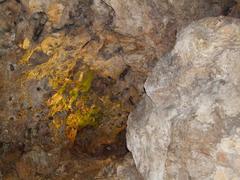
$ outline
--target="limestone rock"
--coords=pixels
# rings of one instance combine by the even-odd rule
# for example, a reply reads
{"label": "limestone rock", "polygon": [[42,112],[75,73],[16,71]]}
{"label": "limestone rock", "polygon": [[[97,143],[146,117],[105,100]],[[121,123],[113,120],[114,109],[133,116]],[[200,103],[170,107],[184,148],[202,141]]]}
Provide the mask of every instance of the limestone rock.
{"label": "limestone rock", "polygon": [[178,35],[177,42],[172,52],[158,62],[151,75],[145,84],[145,88],[147,94],[138,107],[129,117],[127,132],[127,142],[129,150],[132,152],[137,167],[146,180],[173,179],[183,180],[190,179],[238,179],[240,170],[239,164],[240,152],[239,146],[240,128],[239,118],[240,108],[240,95],[239,91],[240,79],[239,73],[240,69],[239,59],[240,53],[240,19],[221,17],[215,18],[206,18],[193,23],[183,30]]}

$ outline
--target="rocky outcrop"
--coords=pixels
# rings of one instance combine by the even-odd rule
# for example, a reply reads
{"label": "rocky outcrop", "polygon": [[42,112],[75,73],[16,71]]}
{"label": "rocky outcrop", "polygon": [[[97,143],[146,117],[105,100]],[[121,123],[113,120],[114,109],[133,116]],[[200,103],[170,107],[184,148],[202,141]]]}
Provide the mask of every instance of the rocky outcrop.
{"label": "rocky outcrop", "polygon": [[129,149],[132,153],[138,169],[145,178],[150,180],[169,179],[176,179],[180,180],[193,179],[237,179],[240,177],[239,170],[240,151],[239,146],[240,129],[239,116],[240,110],[239,87],[240,79],[239,72],[240,68],[239,64],[240,48],[240,22],[238,19],[220,17],[216,18],[207,18],[193,23],[179,33],[176,44],[172,52],[158,62],[151,75],[147,80],[145,87],[147,94],[138,107],[129,117],[127,132],[127,144]]}
{"label": "rocky outcrop", "polygon": [[[208,16],[228,15],[239,16],[238,6],[234,0],[184,0],[180,1],[174,0],[74,0],[0,0],[0,167],[3,177],[28,179],[30,177],[34,179],[50,177],[56,178],[61,177],[67,179],[78,178],[83,179],[94,178],[103,167],[116,163],[127,154],[125,133],[127,118],[129,114],[136,106],[144,92],[143,84],[160,57],[171,49],[175,42],[177,32],[192,21]],[[116,167],[113,176],[127,176],[126,169],[131,169],[129,173],[135,172],[132,162],[128,161],[117,172]],[[93,159],[96,157],[101,160]]]}

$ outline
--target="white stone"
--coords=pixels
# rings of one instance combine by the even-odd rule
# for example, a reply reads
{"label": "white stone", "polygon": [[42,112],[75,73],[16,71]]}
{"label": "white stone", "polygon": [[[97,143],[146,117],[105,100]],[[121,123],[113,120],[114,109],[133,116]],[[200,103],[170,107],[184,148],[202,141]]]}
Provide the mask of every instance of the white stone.
{"label": "white stone", "polygon": [[178,180],[193,179],[209,180],[212,179],[235,179],[240,177],[240,146],[238,129],[240,128],[240,93],[239,89],[240,83],[240,20],[231,18],[219,17],[215,18],[206,18],[193,23],[183,30],[178,35],[177,43],[171,53],[158,62],[152,74],[146,81],[145,86],[147,94],[134,112],[129,116],[127,132],[127,144],[129,149],[132,153],[138,169],[146,180],[157,180],[174,179]]}

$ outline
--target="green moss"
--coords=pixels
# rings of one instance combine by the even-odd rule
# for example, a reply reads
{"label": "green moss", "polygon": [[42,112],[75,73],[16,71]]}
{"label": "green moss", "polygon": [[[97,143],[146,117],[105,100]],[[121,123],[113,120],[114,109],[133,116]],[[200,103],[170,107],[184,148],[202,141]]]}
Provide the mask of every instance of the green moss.
{"label": "green moss", "polygon": [[69,94],[70,95],[69,106],[69,107],[73,107],[72,106],[76,101],[79,96],[79,88],[75,87],[77,88],[72,89]]}

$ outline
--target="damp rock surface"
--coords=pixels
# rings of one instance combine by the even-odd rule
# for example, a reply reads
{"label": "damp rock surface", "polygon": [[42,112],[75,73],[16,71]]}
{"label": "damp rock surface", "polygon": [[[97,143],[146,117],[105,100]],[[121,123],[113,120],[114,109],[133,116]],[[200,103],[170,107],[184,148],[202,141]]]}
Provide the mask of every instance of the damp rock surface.
{"label": "damp rock surface", "polygon": [[192,23],[178,34],[176,44],[173,50],[159,61],[150,76],[145,83],[146,95],[134,112],[130,114],[128,122],[127,135],[127,144],[130,151],[132,152],[137,168],[146,179],[156,180],[161,179],[176,179],[180,180],[193,179],[237,179],[240,177],[239,170],[239,160],[240,156],[239,145],[239,133],[240,127],[239,120],[240,96],[238,88],[240,81],[239,71],[240,29],[240,23],[239,19],[220,17],[214,18],[206,18],[196,22]]}

